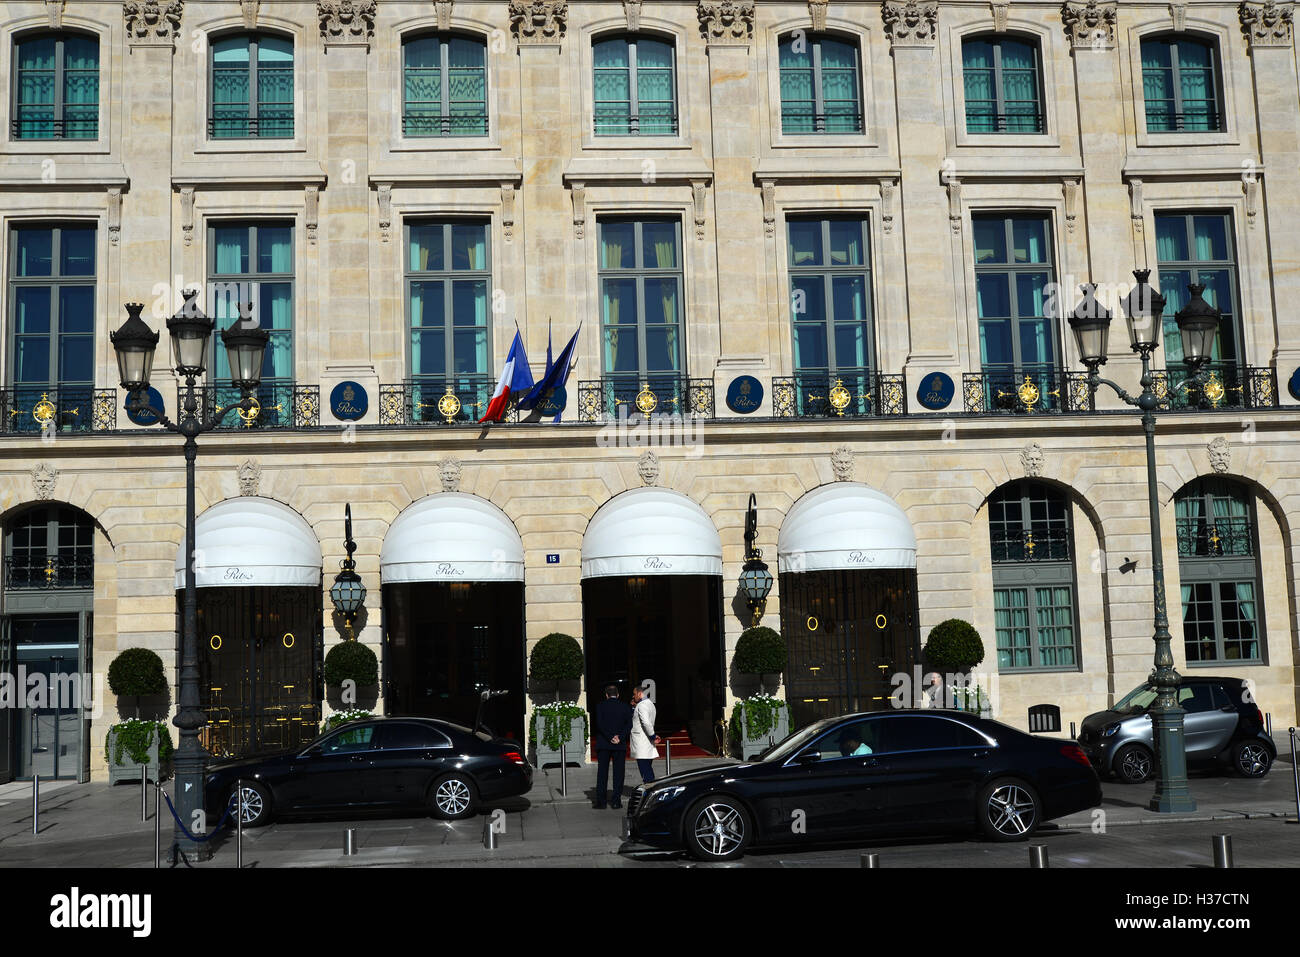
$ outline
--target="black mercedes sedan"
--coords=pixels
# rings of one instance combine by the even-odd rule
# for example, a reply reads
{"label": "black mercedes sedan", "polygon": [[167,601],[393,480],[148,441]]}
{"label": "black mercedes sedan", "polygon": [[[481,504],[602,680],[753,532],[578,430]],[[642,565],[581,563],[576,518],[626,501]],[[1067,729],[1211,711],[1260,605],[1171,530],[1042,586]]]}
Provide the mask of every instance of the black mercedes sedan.
{"label": "black mercedes sedan", "polygon": [[471,817],[483,802],[524,794],[531,789],[533,771],[515,740],[498,738],[441,720],[410,717],[386,717],[349,722],[297,750],[211,765],[206,781],[205,802],[210,821],[215,821],[233,806],[237,785],[244,826],[254,827],[266,824],[275,816],[295,812],[426,807],[434,816],[449,820]]}
{"label": "black mercedes sedan", "polygon": [[994,842],[1028,839],[1042,822],[1101,804],[1100,782],[1082,748],[1067,740],[1031,736],[1004,724],[957,711],[906,710],[857,714],[824,719],[797,731],[753,762],[678,773],[639,787],[628,805],[627,831],[630,841],[662,848],[683,849],[701,861],[733,860],[755,845],[798,845],[852,840],[860,837],[977,829]]}

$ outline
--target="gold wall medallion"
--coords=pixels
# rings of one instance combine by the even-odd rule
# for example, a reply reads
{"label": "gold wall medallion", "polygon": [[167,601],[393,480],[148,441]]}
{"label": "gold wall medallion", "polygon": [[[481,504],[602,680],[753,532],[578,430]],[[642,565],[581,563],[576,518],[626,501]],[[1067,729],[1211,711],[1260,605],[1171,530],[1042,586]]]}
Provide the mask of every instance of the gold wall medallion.
{"label": "gold wall medallion", "polygon": [[829,397],[830,403],[838,415],[843,415],[844,411],[851,402],[852,396],[850,392],[843,384],[841,379],[836,379],[836,385],[830,390]]}
{"label": "gold wall medallion", "polygon": [[648,384],[643,384],[642,390],[636,396],[635,403],[639,411],[647,415],[653,411],[658,405],[658,399],[654,392],[649,389]]}
{"label": "gold wall medallion", "polygon": [[463,408],[461,401],[448,384],[444,395],[438,400],[437,407],[438,411],[448,423],[454,421]]}

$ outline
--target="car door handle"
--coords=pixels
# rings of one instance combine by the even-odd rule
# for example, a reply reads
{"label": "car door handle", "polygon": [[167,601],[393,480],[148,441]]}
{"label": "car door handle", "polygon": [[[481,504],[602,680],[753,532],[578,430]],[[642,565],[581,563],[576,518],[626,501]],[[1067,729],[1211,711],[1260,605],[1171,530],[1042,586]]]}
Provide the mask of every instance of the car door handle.
{"label": "car door handle", "polygon": [[973,758],[987,758],[990,754],[989,750],[985,749],[981,749],[973,752],[972,755]]}
{"label": "car door handle", "polygon": [[359,755],[354,755],[350,757],[350,762],[362,762],[368,760],[367,756]]}

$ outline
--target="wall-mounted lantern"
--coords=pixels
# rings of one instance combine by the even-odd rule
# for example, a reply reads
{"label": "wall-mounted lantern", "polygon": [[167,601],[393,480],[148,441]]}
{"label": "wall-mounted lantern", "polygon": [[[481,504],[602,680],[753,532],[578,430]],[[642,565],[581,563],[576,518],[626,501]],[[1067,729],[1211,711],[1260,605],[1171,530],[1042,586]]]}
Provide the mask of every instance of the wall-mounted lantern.
{"label": "wall-mounted lantern", "polygon": [[757,516],[755,495],[751,493],[747,510],[744,536],[746,561],[739,577],[740,586],[751,609],[752,614],[751,627],[757,626],[763,615],[767,598],[773,585],[773,577],[765,563],[761,561],[761,550],[755,546],[757,535]]}
{"label": "wall-mounted lantern", "polygon": [[344,619],[347,640],[354,640],[353,623],[364,604],[366,589],[360,577],[355,571],[355,563],[352,556],[357,546],[352,536],[350,504],[345,506],[345,548],[348,556],[341,562],[341,571],[337,574],[330,591],[330,596],[337,613]]}

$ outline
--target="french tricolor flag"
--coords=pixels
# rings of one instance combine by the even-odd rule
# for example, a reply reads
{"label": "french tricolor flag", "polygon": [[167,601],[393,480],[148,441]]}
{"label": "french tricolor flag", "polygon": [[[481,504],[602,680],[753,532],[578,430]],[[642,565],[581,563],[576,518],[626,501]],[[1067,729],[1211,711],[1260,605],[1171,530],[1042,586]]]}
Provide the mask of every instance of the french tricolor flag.
{"label": "french tricolor flag", "polygon": [[517,330],[496,388],[484,415],[479,421],[500,422],[505,414],[512,393],[525,392],[533,387],[534,381],[519,331]]}

